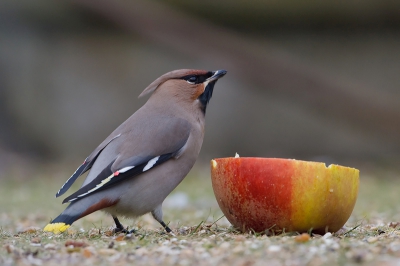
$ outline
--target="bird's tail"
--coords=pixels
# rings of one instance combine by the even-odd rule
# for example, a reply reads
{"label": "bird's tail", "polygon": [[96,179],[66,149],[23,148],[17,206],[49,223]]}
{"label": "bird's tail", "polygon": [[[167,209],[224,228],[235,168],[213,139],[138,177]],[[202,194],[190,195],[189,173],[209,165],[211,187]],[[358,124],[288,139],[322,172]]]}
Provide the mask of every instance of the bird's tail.
{"label": "bird's tail", "polygon": [[70,204],[61,214],[44,227],[43,231],[48,232],[52,232],[56,234],[58,234],[62,233],[68,229],[71,225],[71,224],[77,220],[81,217],[81,212],[77,212],[72,206],[72,204]]}
{"label": "bird's tail", "polygon": [[[78,201],[71,202],[67,208],[56,218],[49,223],[43,230],[47,232],[52,232],[56,234],[59,234],[67,230],[71,226],[73,222],[89,214],[98,210],[113,206],[118,202],[118,199],[114,200],[110,200],[106,198],[102,198],[102,194],[97,194],[97,198],[86,197],[81,199]],[[100,200],[97,199],[100,198]]]}
{"label": "bird's tail", "polygon": [[59,234],[65,231],[70,227],[72,223],[78,219],[78,217],[75,217],[63,214],[60,214],[58,217],[53,220],[48,224],[44,227],[43,231],[48,232],[52,232],[56,234]]}

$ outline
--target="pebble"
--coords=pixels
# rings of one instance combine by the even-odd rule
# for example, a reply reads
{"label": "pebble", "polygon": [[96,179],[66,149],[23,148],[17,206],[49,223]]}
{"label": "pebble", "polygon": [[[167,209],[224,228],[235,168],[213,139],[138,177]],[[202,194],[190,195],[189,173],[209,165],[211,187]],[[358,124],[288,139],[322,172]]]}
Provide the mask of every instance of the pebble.
{"label": "pebble", "polygon": [[136,254],[140,256],[144,256],[148,255],[149,251],[148,249],[144,248],[140,248],[136,250],[135,253]]}
{"label": "pebble", "polygon": [[181,251],[181,255],[184,257],[191,258],[194,254],[193,250],[189,249],[185,249]]}
{"label": "pebble", "polygon": [[119,235],[114,239],[117,241],[123,241],[125,238],[125,234],[121,234]]}
{"label": "pebble", "polygon": [[241,242],[246,240],[246,237],[242,235],[238,235],[240,236],[235,237],[235,241]]}
{"label": "pebble", "polygon": [[379,240],[378,239],[377,237],[369,237],[367,240],[368,243],[373,243]]}
{"label": "pebble", "polygon": [[37,237],[35,237],[31,239],[31,243],[35,243],[36,244],[41,243],[41,238]]}
{"label": "pebble", "polygon": [[66,247],[66,251],[69,253],[79,252],[81,251],[81,247],[75,247],[71,245]]}
{"label": "pebble", "polygon": [[19,233],[24,233],[31,234],[36,233],[36,232],[41,230],[41,228],[37,227],[29,227],[27,228],[26,228],[18,232]]}
{"label": "pebble", "polygon": [[250,246],[251,249],[258,249],[260,247],[260,243],[251,243]]}
{"label": "pebble", "polygon": [[49,250],[55,250],[56,249],[56,245],[52,243],[49,243],[45,245],[44,248],[44,249]]}
{"label": "pebble", "polygon": [[96,252],[94,248],[89,246],[89,247],[84,248],[82,252],[82,253],[85,258],[89,258],[93,256],[95,253],[96,255]]}
{"label": "pebble", "polygon": [[299,243],[304,243],[309,241],[311,237],[310,236],[308,233],[303,233],[303,234],[295,236],[294,240]]}
{"label": "pebble", "polygon": [[272,245],[268,247],[268,251],[271,252],[277,252],[281,251],[281,247],[276,245]]}
{"label": "pebble", "polygon": [[114,249],[102,248],[104,249],[99,249],[98,252],[99,254],[104,255],[110,256],[115,254],[118,252]]}
{"label": "pebble", "polygon": [[38,258],[36,258],[31,254],[29,254],[27,258],[27,261],[28,259],[30,265],[32,265],[39,266],[43,264],[42,260]]}
{"label": "pebble", "polygon": [[69,246],[76,247],[85,247],[89,245],[86,242],[78,240],[67,240],[64,245],[67,247],[71,247]]}
{"label": "pebble", "polygon": [[219,247],[222,249],[229,249],[231,245],[230,244],[229,242],[226,242],[222,243]]}

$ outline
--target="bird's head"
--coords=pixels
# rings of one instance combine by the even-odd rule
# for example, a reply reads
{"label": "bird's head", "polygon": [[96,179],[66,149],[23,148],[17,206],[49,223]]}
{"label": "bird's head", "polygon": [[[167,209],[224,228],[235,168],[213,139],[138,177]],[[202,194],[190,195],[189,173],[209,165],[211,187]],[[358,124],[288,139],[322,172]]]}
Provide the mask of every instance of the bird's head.
{"label": "bird's head", "polygon": [[201,110],[205,113],[207,105],[212,96],[214,87],[217,80],[225,75],[228,72],[224,70],[211,71],[186,69],[182,69],[169,72],[163,75],[151,83],[139,96],[140,97],[154,92],[154,96],[161,97],[165,99],[170,98],[192,104],[198,104]]}

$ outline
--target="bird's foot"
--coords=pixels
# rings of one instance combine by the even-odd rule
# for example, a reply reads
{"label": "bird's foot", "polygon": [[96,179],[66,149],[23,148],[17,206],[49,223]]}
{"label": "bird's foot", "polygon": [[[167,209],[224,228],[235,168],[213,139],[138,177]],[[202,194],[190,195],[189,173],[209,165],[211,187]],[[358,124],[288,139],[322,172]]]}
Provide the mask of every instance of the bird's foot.
{"label": "bird's foot", "polygon": [[135,232],[135,230],[134,229],[130,230],[128,230],[125,228],[124,227],[120,222],[116,216],[113,216],[113,219],[116,225],[116,228],[113,229],[113,233],[120,233],[131,234]]}
{"label": "bird's foot", "polygon": [[121,233],[128,234],[132,234],[136,232],[136,230],[135,229],[129,230],[128,230],[124,228],[117,228],[119,227],[115,228],[114,227],[113,232],[114,234]]}
{"label": "bird's foot", "polygon": [[113,232],[114,234],[119,233],[123,233],[127,234],[129,231],[128,230],[124,228],[119,228],[117,227],[113,229]]}

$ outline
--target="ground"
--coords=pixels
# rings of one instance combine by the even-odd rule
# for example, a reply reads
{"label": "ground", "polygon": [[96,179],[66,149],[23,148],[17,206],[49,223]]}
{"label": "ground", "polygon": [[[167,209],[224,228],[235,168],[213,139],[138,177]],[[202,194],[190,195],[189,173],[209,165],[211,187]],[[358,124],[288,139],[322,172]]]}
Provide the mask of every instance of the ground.
{"label": "ground", "polygon": [[134,221],[122,219],[121,223],[137,230],[134,234],[112,234],[113,223],[110,217],[100,212],[92,214],[76,222],[66,233],[59,235],[42,232],[42,228],[65,208],[61,203],[62,199],[55,199],[54,195],[69,174],[69,166],[45,166],[33,173],[27,169],[15,169],[0,179],[0,265],[122,265],[128,263],[139,265],[308,265],[353,265],[357,264],[378,265],[400,265],[400,207],[398,206],[400,185],[399,173],[369,167],[360,174],[360,190],[356,206],[352,215],[344,228],[335,234],[315,235],[300,235],[295,233],[273,236],[250,233],[243,234],[232,228],[219,209],[213,194],[208,166],[197,166],[183,182],[167,199],[164,205],[164,219],[173,230],[174,235],[167,234],[148,214]]}

